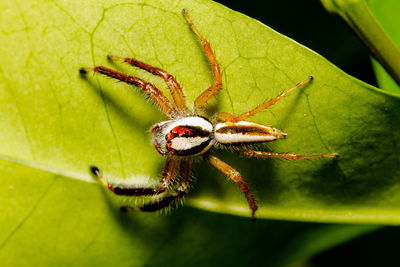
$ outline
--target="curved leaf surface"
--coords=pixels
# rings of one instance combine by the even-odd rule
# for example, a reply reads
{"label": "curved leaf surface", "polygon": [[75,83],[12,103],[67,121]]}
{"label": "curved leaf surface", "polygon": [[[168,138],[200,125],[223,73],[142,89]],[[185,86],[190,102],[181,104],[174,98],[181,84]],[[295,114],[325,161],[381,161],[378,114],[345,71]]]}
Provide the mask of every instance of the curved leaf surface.
{"label": "curved leaf surface", "polygon": [[[396,151],[398,138],[397,97],[383,93],[346,75],[317,55],[256,21],[214,3],[187,1],[182,4],[167,4],[161,1],[129,2],[120,1],[52,2],[1,2],[0,65],[0,175],[3,186],[0,193],[1,213],[0,257],[4,265],[153,265],[167,262],[176,265],[209,265],[259,263],[281,265],[301,259],[376,228],[372,226],[335,226],[266,221],[261,218],[274,218],[314,221],[377,222],[397,225],[399,219],[396,176],[398,172]],[[144,72],[120,65],[112,65],[106,61],[105,54],[135,57],[168,70],[182,82],[189,104],[212,82],[211,73],[200,46],[181,16],[180,9],[187,8],[199,29],[210,41],[222,66],[225,86],[217,98],[210,103],[210,109],[240,113],[281,92],[311,74],[315,76],[315,82],[286,98],[269,110],[254,117],[253,121],[278,127],[289,133],[289,138],[260,148],[286,152],[309,153],[338,152],[342,155],[337,161],[321,160],[304,161],[260,160],[246,159],[229,152],[215,152],[222,158],[241,171],[253,190],[261,208],[257,215],[261,219],[253,225],[248,218],[226,216],[220,213],[249,216],[247,204],[237,186],[200,161],[194,170],[197,181],[187,200],[187,206],[220,212],[215,214],[191,208],[178,209],[172,216],[158,216],[154,214],[120,214],[117,207],[124,201],[141,203],[141,199],[122,200],[111,195],[89,175],[88,165],[95,162],[110,180],[136,184],[156,183],[164,161],[150,145],[148,130],[152,124],[166,118],[129,86],[96,75],[83,79],[77,74],[80,67],[101,64],[131,73],[152,82],[166,92],[163,81]],[[270,255],[263,253],[267,247]]]}
{"label": "curved leaf surface", "polygon": [[257,265],[282,266],[307,258],[316,253],[353,238],[377,229],[377,226],[330,225],[261,220],[253,222],[247,218],[212,213],[196,209],[183,208],[176,211],[170,216],[160,216],[156,214],[120,213],[113,201],[106,201],[105,191],[95,184],[77,180],[49,171],[40,171],[39,166],[27,167],[19,163],[12,163],[0,160],[0,172],[2,183],[0,198],[1,227],[0,240],[0,260],[4,266],[156,266],[164,265],[183,266],[219,266],[224,265],[241,266],[251,263]]}
{"label": "curved leaf surface", "polygon": [[[105,60],[107,54],[135,57],[163,68],[174,74],[183,85],[189,104],[213,81],[208,63],[197,40],[179,13],[183,6],[154,1],[111,3],[91,2],[66,4],[55,2],[36,4],[3,3],[3,9],[8,11],[2,21],[1,63],[1,122],[0,138],[2,145],[0,153],[6,158],[12,158],[32,166],[38,164],[48,170],[86,181],[93,181],[88,171],[88,165],[95,162],[110,180],[136,184],[157,182],[164,159],[159,156],[149,142],[148,128],[154,123],[166,118],[129,86],[98,76],[80,77],[77,70],[82,66],[106,65],[137,75],[165,90],[163,81],[146,73],[120,65],[111,65]],[[381,91],[350,77],[313,52],[254,20],[215,4],[191,2],[184,3],[198,28],[212,44],[223,71],[224,88],[210,104],[210,110],[220,110],[239,114],[274,96],[312,74],[315,78],[314,82],[287,97],[268,110],[255,116],[250,120],[280,128],[289,134],[288,138],[260,148],[302,154],[338,152],[341,156],[338,160],[319,159],[303,161],[263,160],[246,159],[230,152],[215,152],[241,172],[255,192],[260,205],[258,217],[318,221],[367,222],[397,224],[400,220],[398,188],[398,143],[399,137],[398,96]],[[248,216],[249,212],[245,198],[234,184],[201,161],[194,169],[199,182],[189,196],[188,204],[203,209]]]}

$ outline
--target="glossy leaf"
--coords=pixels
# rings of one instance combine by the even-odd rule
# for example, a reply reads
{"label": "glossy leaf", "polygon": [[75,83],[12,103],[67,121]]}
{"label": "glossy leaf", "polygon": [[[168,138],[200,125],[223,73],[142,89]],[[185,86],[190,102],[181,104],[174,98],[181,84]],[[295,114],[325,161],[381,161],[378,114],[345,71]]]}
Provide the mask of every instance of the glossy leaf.
{"label": "glossy leaf", "polygon": [[[96,163],[110,180],[141,184],[150,179],[156,182],[164,161],[149,143],[148,129],[155,122],[166,118],[129,86],[98,76],[80,77],[77,70],[82,66],[110,65],[104,56],[109,53],[135,57],[168,70],[175,75],[184,86],[189,104],[212,80],[209,66],[198,42],[182,18],[178,8],[150,2],[146,4],[131,3],[112,5],[93,3],[83,12],[84,7],[69,3],[68,8],[56,3],[43,4],[41,8],[4,4],[6,8],[20,10],[14,24],[5,29],[2,53],[2,69],[2,125],[0,134],[4,145],[0,154],[24,161],[28,165],[40,164],[56,173],[68,174],[71,178],[92,181],[87,168],[90,163]],[[324,159],[301,161],[264,160],[244,159],[231,152],[216,153],[240,170],[253,189],[260,205],[258,217],[322,221],[370,222],[397,223],[398,199],[395,192],[398,167],[396,146],[398,138],[398,97],[375,89],[346,75],[319,56],[259,23],[222,7],[213,5],[213,12],[206,17],[200,15],[211,6],[193,4],[189,11],[198,28],[211,41],[224,73],[224,88],[215,100],[210,103],[210,108],[239,114],[290,87],[311,74],[315,77],[314,82],[281,101],[267,111],[255,116],[250,120],[281,128],[289,134],[288,138],[260,148],[304,154],[337,152],[342,156],[337,160]],[[188,201],[189,205],[216,211],[244,215],[249,215],[246,201],[234,183],[228,181],[203,162],[194,167],[199,182]],[[165,89],[162,80],[125,66],[115,65],[113,67],[142,77]],[[34,20],[44,9],[48,13],[47,20]]]}
{"label": "glossy leaf", "polygon": [[207,212],[198,209],[182,208],[173,212],[170,216],[162,216],[155,214],[121,213],[107,197],[101,187],[94,184],[72,179],[33,167],[27,167],[18,163],[12,163],[2,160],[0,166],[0,173],[2,180],[0,199],[1,203],[0,210],[2,217],[0,221],[0,259],[3,266],[150,266],[170,265],[177,266],[219,266],[223,265],[242,266],[250,263],[260,265],[280,266],[307,258],[311,255],[358,236],[377,229],[377,226],[329,225],[260,220],[254,222],[246,218]]}
{"label": "glossy leaf", "polygon": [[[396,189],[396,143],[398,139],[397,98],[379,91],[346,75],[319,56],[256,21],[214,3],[186,1],[184,5],[153,1],[127,3],[88,1],[84,3],[34,2],[22,1],[2,3],[0,55],[0,142],[0,167],[2,183],[1,204],[2,214],[7,214],[0,222],[2,231],[0,257],[5,265],[20,264],[54,265],[61,262],[66,265],[113,264],[139,265],[172,262],[182,265],[189,260],[203,266],[211,260],[238,263],[250,260],[277,263],[293,262],[377,227],[371,226],[328,226],[263,221],[263,217],[312,221],[376,222],[390,224],[398,224]],[[329,160],[290,161],[245,159],[231,152],[216,152],[241,172],[253,190],[260,206],[256,226],[248,219],[220,214],[250,215],[246,201],[236,185],[200,160],[194,170],[197,181],[190,192],[186,205],[204,210],[183,208],[166,217],[149,214],[119,214],[118,207],[123,201],[142,203],[140,199],[122,200],[114,197],[89,175],[88,164],[95,163],[111,181],[121,181],[131,184],[156,183],[164,161],[151,146],[148,131],[151,124],[166,118],[133,88],[106,78],[92,75],[84,79],[77,73],[80,67],[102,64],[142,77],[166,91],[163,81],[144,72],[106,61],[107,54],[135,57],[168,70],[182,83],[189,103],[212,83],[212,76],[208,64],[199,44],[180,14],[182,7],[187,8],[199,29],[210,41],[222,66],[225,86],[217,98],[210,103],[210,109],[232,112],[238,114],[274,96],[312,74],[316,81],[286,98],[267,111],[255,116],[252,121],[272,125],[288,132],[289,138],[260,148],[278,151],[304,153],[340,153],[342,157],[335,161]],[[284,252],[271,253],[268,259],[256,257],[268,246]],[[247,248],[242,256],[235,252],[238,247]],[[305,246],[304,242],[311,239],[316,242]],[[338,233],[335,239],[329,238],[333,233]],[[216,211],[218,215],[203,210]]]}

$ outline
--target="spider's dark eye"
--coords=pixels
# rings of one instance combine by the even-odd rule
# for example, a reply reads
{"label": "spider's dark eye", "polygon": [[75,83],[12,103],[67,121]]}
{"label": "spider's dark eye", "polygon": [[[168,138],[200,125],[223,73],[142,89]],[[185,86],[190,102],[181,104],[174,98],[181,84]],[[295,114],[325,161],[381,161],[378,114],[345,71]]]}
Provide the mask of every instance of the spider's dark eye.
{"label": "spider's dark eye", "polygon": [[187,130],[185,130],[184,135],[188,136],[189,135],[189,131]]}

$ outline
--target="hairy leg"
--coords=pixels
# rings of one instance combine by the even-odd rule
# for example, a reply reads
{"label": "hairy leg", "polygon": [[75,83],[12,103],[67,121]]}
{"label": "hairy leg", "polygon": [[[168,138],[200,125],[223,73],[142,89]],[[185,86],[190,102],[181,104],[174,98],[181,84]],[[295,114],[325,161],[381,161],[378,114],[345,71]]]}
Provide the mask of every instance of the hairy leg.
{"label": "hairy leg", "polygon": [[167,190],[170,186],[176,175],[178,167],[178,160],[172,156],[168,156],[162,173],[162,177],[160,181],[159,186],[155,188],[141,187],[124,186],[111,184],[106,181],[97,167],[93,165],[90,166],[92,173],[98,177],[98,178],[109,190],[118,195],[135,196],[147,196],[156,195],[161,193]]}
{"label": "hairy leg", "polygon": [[134,211],[149,212],[153,212],[159,210],[172,204],[180,200],[185,195],[189,188],[191,179],[191,160],[188,156],[180,161],[180,169],[181,179],[182,179],[175,192],[170,192],[172,193],[167,194],[159,199],[150,201],[151,202],[147,203],[140,207],[135,207],[125,206],[121,207],[121,211]]}
{"label": "hairy leg", "polygon": [[258,208],[258,207],[254,198],[250,190],[250,189],[239,172],[218,158],[208,153],[207,153],[202,157],[214,167],[222,173],[238,184],[239,188],[245,195],[247,199],[249,205],[252,211],[252,217],[255,218],[255,213]]}
{"label": "hairy leg", "polygon": [[232,122],[236,122],[243,121],[252,116],[264,110],[273,105],[287,95],[296,89],[305,84],[308,83],[313,80],[313,76],[309,76],[309,77],[302,81],[297,84],[293,87],[285,91],[276,97],[265,102],[261,104],[255,108],[246,112],[245,112],[238,116],[233,115],[229,113],[223,112],[217,114],[214,118],[214,120],[218,121],[222,121],[226,122],[227,121]]}
{"label": "hairy leg", "polygon": [[109,77],[119,80],[128,84],[136,86],[142,89],[144,93],[150,97],[160,108],[168,117],[172,118],[176,117],[177,112],[168,98],[158,89],[154,85],[143,80],[139,78],[124,74],[108,68],[101,66],[97,66],[93,68],[81,68],[80,71],[81,74],[85,74],[91,71],[100,73]]}
{"label": "hairy leg", "polygon": [[240,152],[249,157],[266,158],[272,158],[291,159],[295,160],[298,159],[302,159],[323,158],[335,158],[339,155],[335,153],[331,154],[323,154],[303,155],[299,155],[292,153],[280,153],[264,151],[259,151],[248,149]]}
{"label": "hairy leg", "polygon": [[109,56],[106,57],[110,60],[118,60],[129,63],[130,65],[138,67],[158,76],[164,79],[169,89],[175,104],[178,110],[183,112],[183,113],[188,115],[189,111],[186,105],[185,97],[181,87],[173,76],[167,72],[161,69],[140,61],[133,58],[126,58],[114,56]]}
{"label": "hairy leg", "polygon": [[214,75],[214,80],[213,84],[200,95],[196,99],[194,103],[194,110],[195,114],[199,114],[201,109],[207,102],[209,100],[218,93],[218,92],[222,87],[222,77],[220,68],[213,51],[208,41],[202,36],[193,23],[190,19],[187,10],[183,9],[182,11],[184,16],[192,30],[197,36],[200,40],[203,48],[207,56],[212,67],[213,77]]}

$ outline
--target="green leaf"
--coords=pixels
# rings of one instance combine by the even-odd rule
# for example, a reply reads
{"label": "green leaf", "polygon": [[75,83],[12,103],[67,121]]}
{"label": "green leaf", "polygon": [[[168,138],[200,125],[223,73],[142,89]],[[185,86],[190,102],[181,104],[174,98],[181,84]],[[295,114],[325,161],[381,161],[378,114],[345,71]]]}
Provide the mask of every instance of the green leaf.
{"label": "green leaf", "polygon": [[71,179],[65,176],[49,171],[42,171],[39,166],[27,167],[20,163],[12,163],[2,160],[0,166],[0,172],[2,179],[0,212],[3,216],[0,222],[0,260],[4,266],[143,266],[159,266],[165,264],[176,266],[218,266],[224,265],[243,266],[250,262],[260,265],[280,266],[309,257],[315,253],[374,230],[378,226],[329,225],[260,220],[254,222],[246,218],[225,215],[187,208],[181,208],[168,217],[155,214],[131,213],[120,213],[113,202],[108,202],[103,189],[95,184]]}
{"label": "green leaf", "polygon": [[[212,81],[209,65],[197,40],[180,14],[181,8],[149,2],[145,4],[132,3],[112,5],[93,3],[86,10],[71,3],[67,7],[57,3],[41,4],[40,8],[5,3],[16,23],[2,30],[7,42],[3,42],[2,59],[2,87],[1,154],[32,164],[37,163],[45,166],[57,173],[67,173],[69,177],[94,182],[88,171],[89,163],[95,163],[111,181],[123,180],[128,183],[156,182],[164,161],[150,144],[147,132],[151,124],[166,118],[131,87],[97,75],[84,79],[77,74],[80,66],[108,65],[105,55],[109,53],[124,56],[133,56],[168,70],[175,75],[184,86],[188,102],[192,102]],[[342,156],[337,160],[324,159],[295,161],[243,159],[230,152],[215,152],[240,171],[253,189],[261,207],[257,214],[259,218],[272,218],[325,221],[400,223],[395,177],[398,173],[398,160],[397,149],[399,124],[397,119],[398,97],[376,89],[348,76],[314,53],[255,21],[217,5],[212,5],[213,11],[206,18],[200,14],[211,8],[206,4],[188,4],[189,12],[199,29],[211,41],[224,73],[224,88],[210,106],[220,110],[239,114],[290,87],[311,74],[315,77],[313,83],[288,96],[267,111],[256,115],[251,120],[281,128],[289,134],[288,139],[275,142],[262,149],[303,154],[337,152]],[[210,210],[248,216],[249,212],[246,201],[236,185],[201,161],[194,169],[199,182],[188,201],[189,205]],[[148,74],[123,66],[112,66],[142,77],[165,89],[163,81]],[[47,17],[39,16],[46,9]]]}
{"label": "green leaf", "polygon": [[[273,222],[261,219],[270,218],[331,222],[336,221],[399,224],[396,193],[398,122],[396,118],[398,98],[377,90],[346,75],[319,56],[256,21],[214,3],[188,1],[183,5],[152,1],[127,3],[88,1],[77,3],[19,1],[0,3],[2,10],[0,40],[0,141],[1,213],[6,215],[0,221],[0,258],[4,265],[89,265],[148,265],[173,262],[183,266],[189,261],[202,266],[206,263],[246,263],[260,255],[269,247],[271,255],[256,260],[273,264],[286,263],[302,259],[352,237],[374,230],[375,226],[338,226]],[[89,175],[88,165],[95,162],[110,180],[133,184],[156,183],[164,161],[151,146],[148,130],[152,124],[166,118],[132,87],[95,75],[84,79],[77,74],[80,67],[101,64],[136,75],[150,81],[166,92],[166,87],[163,81],[144,72],[120,65],[111,65],[105,60],[107,54],[135,57],[168,70],[182,83],[189,103],[212,83],[209,65],[197,40],[179,13],[184,6],[188,9],[193,20],[212,45],[223,70],[225,86],[209,108],[239,114],[274,96],[312,74],[316,81],[284,99],[269,110],[255,116],[250,120],[281,128],[290,134],[287,139],[260,148],[283,152],[310,153],[338,152],[342,155],[337,161],[325,160],[293,161],[245,159],[231,152],[215,152],[241,172],[252,188],[260,206],[255,225],[247,218],[228,216],[221,213],[250,216],[246,200],[235,184],[201,161],[194,168],[197,182],[189,193],[186,206],[200,209],[181,208],[168,217],[152,214],[119,214],[118,207],[122,203],[141,203],[141,199],[122,200],[115,197]],[[304,246],[306,239],[315,242]]]}

